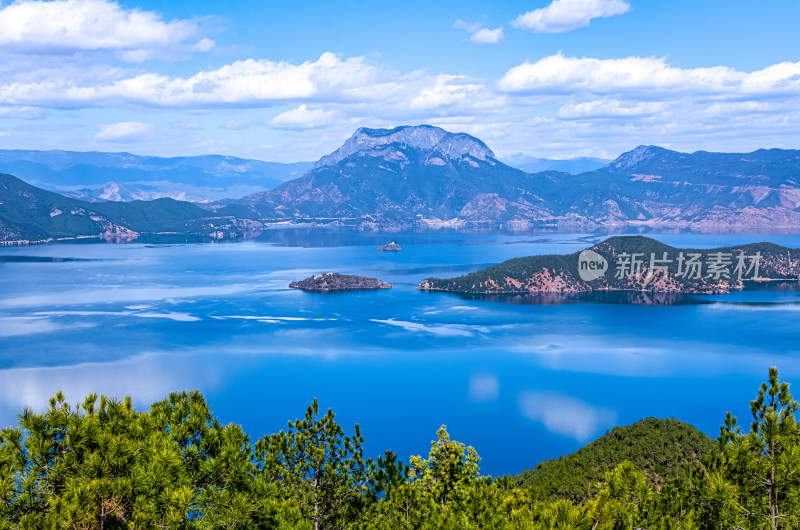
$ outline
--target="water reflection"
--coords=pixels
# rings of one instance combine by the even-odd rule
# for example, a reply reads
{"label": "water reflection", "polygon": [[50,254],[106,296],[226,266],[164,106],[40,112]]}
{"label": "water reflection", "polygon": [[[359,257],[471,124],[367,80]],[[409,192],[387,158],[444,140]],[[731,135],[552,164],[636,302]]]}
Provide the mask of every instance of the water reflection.
{"label": "water reflection", "polygon": [[664,306],[703,304],[710,302],[686,294],[636,291],[592,291],[581,293],[552,293],[548,292],[538,293],[486,294],[456,293],[461,299],[501,303],[536,305],[559,305],[583,303],[625,304]]}

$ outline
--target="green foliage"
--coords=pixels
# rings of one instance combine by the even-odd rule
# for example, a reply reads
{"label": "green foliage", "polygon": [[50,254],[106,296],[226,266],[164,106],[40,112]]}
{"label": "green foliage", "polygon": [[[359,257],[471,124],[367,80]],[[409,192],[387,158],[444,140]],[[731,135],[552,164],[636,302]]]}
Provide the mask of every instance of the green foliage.
{"label": "green foliage", "polygon": [[261,438],[254,447],[238,425],[221,425],[199,391],[174,393],[141,412],[134,410],[129,398],[122,401],[90,395],[81,404],[70,406],[59,391],[41,414],[25,409],[19,414],[18,426],[0,432],[0,528],[29,529],[112,529],[147,528],[174,529],[426,529],[590,530],[767,528],[774,530],[800,527],[799,431],[794,417],[799,407],[774,367],[751,405],[753,423],[745,433],[729,413],[716,445],[682,422],[649,418],[629,427],[616,429],[571,456],[545,463],[523,476],[494,478],[481,476],[476,449],[451,439],[444,425],[438,430],[426,456],[412,456],[406,465],[389,451],[375,461],[363,456],[363,438],[357,425],[347,436],[330,409],[322,415],[315,399],[302,418],[289,422],[287,430]]}
{"label": "green foliage", "polygon": [[289,429],[263,438],[256,444],[256,457],[259,464],[259,475],[270,484],[278,485],[299,507],[303,517],[313,525],[313,529],[345,527],[357,517],[359,505],[364,501],[368,482],[372,473],[372,463],[363,457],[363,439],[357,424],[353,437],[345,435],[343,429],[334,421],[335,415],[330,409],[321,418],[316,398],[308,408],[304,418],[289,422]]}
{"label": "green foliage", "polygon": [[690,425],[674,419],[647,418],[629,426],[618,427],[574,453],[557,459],[546,461],[514,477],[517,486],[530,488],[535,498],[550,500],[562,498],[577,502],[583,502],[596,496],[603,484],[605,474],[624,462],[629,461],[637,468],[644,471],[648,484],[659,487],[671,480],[683,477],[683,468],[687,463],[696,462],[700,456],[712,450],[715,446],[713,440]]}
{"label": "green foliage", "polygon": [[0,241],[32,240],[39,241],[54,238],[84,236],[97,236],[104,232],[121,227],[141,233],[171,232],[204,234],[218,230],[236,233],[233,219],[220,218],[192,203],[165,198],[148,201],[139,200],[127,202],[110,201],[92,203],[70,198],[38,188],[10,175],[0,174],[0,196],[4,197],[0,204]]}
{"label": "green foliage", "polygon": [[[637,260],[641,262],[641,277],[647,277],[651,255],[660,260],[665,254],[670,263],[666,264],[670,280],[681,286],[682,292],[716,292],[720,290],[717,280],[707,277],[705,267],[701,278],[695,278],[690,275],[678,277],[678,255],[683,252],[687,257],[690,253],[699,254],[701,263],[707,263],[713,254],[720,252],[730,254],[732,262],[729,273],[733,273],[737,256],[742,252],[747,256],[761,255],[759,276],[774,279],[797,279],[796,269],[792,264],[800,260],[800,249],[791,249],[768,243],[759,243],[711,249],[679,249],[643,236],[614,236],[595,245],[590,248],[607,260],[608,268],[604,276],[588,282],[581,279],[578,272],[579,252],[566,255],[543,255],[515,258],[459,277],[447,279],[429,278],[425,280],[428,289],[464,293],[524,293],[529,291],[528,283],[535,280],[537,275],[546,274],[552,277],[560,277],[565,283],[547,287],[562,292],[583,292],[593,290],[631,290],[656,291],[660,288],[656,282],[631,282],[630,278],[616,278],[616,269],[620,254],[639,254]],[[736,289],[738,278],[731,278],[729,287]],[[752,273],[742,276],[747,279],[752,278]],[[667,291],[674,291],[674,287],[668,287]]]}
{"label": "green foliage", "polygon": [[741,525],[750,528],[797,528],[800,524],[800,432],[794,416],[800,406],[792,397],[788,383],[780,381],[777,368],[770,367],[768,382],[762,383],[757,398],[750,403],[753,419],[749,432],[745,432],[738,424],[737,418],[728,413],[720,433],[718,450],[704,459],[704,473],[695,472],[693,485],[703,502],[705,516],[710,520],[719,521],[720,525]]}

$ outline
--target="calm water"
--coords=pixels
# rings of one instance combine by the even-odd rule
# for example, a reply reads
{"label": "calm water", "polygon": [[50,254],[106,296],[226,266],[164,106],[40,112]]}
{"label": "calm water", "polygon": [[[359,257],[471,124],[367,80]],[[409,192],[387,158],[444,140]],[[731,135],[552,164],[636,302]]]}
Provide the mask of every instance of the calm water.
{"label": "calm water", "polygon": [[[300,416],[315,396],[324,408],[332,407],[348,431],[359,421],[371,456],[392,448],[405,460],[412,454],[426,454],[437,427],[446,423],[453,437],[476,447],[483,459],[482,470],[494,475],[521,471],[543,459],[571,452],[615,425],[628,424],[648,416],[673,417],[693,424],[715,437],[727,409],[748,422],[748,406],[770,365],[778,365],[784,378],[800,383],[800,297],[797,292],[753,291],[721,296],[687,297],[669,305],[621,304],[614,300],[532,305],[521,299],[483,299],[417,291],[419,281],[430,276],[455,276],[520,255],[575,252],[603,238],[583,235],[359,234],[343,230],[315,232],[288,229],[270,232],[257,241],[223,244],[66,244],[0,249],[0,425],[13,424],[16,412],[26,404],[40,409],[59,388],[75,403],[91,391],[132,398],[141,408],[175,389],[201,389],[222,421],[241,423],[253,438],[284,428],[286,420]],[[394,290],[315,295],[287,288],[290,281],[329,271],[374,276],[392,283]],[[708,247],[766,240],[800,248],[800,236],[656,235],[659,240],[675,246]],[[406,249],[401,253],[379,253],[376,247],[396,238]]]}

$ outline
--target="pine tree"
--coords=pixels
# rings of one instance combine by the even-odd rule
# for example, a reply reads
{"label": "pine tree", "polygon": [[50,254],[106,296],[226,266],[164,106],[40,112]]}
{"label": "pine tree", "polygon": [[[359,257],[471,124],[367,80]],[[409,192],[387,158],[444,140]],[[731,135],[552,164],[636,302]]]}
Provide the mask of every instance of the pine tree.
{"label": "pine tree", "polygon": [[704,471],[694,475],[693,486],[699,498],[698,505],[708,528],[736,527],[740,525],[750,528],[767,528],[773,530],[798,527],[800,523],[800,433],[795,417],[799,405],[791,395],[788,383],[780,381],[777,368],[770,367],[768,382],[762,383],[757,396],[750,404],[753,419],[749,432],[744,432],[737,419],[729,412],[721,429],[718,452],[704,458]]}
{"label": "pine tree", "polygon": [[366,500],[368,485],[373,469],[373,463],[363,457],[363,438],[356,423],[353,437],[345,435],[343,429],[335,420],[335,415],[330,409],[320,418],[318,402],[315,398],[313,403],[308,407],[304,418],[288,423],[289,429],[263,438],[256,444],[256,455],[263,477],[271,483],[279,485],[283,493],[289,496],[299,504],[304,518],[310,522],[315,530],[343,527],[357,519]]}

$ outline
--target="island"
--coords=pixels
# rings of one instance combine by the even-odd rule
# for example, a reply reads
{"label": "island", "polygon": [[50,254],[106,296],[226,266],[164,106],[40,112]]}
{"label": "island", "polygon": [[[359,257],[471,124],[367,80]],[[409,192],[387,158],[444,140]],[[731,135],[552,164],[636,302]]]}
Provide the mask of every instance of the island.
{"label": "island", "polygon": [[584,293],[594,291],[634,291],[655,293],[722,294],[748,287],[790,284],[796,286],[800,277],[800,249],[792,249],[769,243],[757,243],[709,249],[679,249],[644,236],[614,236],[582,251],[567,255],[543,255],[517,258],[465,275],[449,279],[427,278],[417,288],[424,291],[442,291],[458,293],[489,294],[550,293]]}
{"label": "island", "polygon": [[400,251],[404,249],[397,243],[398,242],[393,241],[390,243],[382,246],[377,249],[379,251]]}
{"label": "island", "polygon": [[354,275],[347,275],[331,272],[312,276],[300,281],[294,281],[290,283],[289,287],[312,292],[334,292],[354,290],[364,290],[389,289],[393,287],[386,282],[374,278]]}

